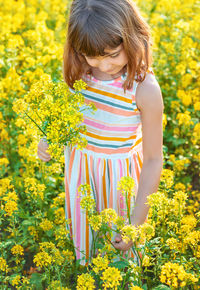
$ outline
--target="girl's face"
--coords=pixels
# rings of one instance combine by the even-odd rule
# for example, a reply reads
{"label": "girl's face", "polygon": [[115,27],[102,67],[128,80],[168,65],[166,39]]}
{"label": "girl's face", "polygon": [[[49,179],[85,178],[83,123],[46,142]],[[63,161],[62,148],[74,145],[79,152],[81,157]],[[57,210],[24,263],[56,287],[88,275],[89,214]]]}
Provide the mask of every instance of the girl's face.
{"label": "girl's face", "polygon": [[111,75],[116,74],[122,70],[124,66],[128,63],[128,59],[122,44],[120,44],[117,48],[113,49],[105,49],[106,56],[90,57],[84,55],[87,62],[90,66],[98,69],[103,73]]}

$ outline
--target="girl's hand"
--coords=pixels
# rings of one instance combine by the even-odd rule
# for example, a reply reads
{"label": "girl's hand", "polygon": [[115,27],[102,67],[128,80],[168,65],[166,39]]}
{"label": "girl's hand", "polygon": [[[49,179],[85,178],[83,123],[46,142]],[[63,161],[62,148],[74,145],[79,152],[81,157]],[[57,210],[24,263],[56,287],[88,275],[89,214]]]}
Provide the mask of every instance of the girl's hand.
{"label": "girl's hand", "polygon": [[37,153],[38,157],[43,161],[46,162],[50,161],[51,157],[49,153],[46,152],[46,150],[47,150],[49,146],[47,142],[46,143],[45,139],[42,138],[38,144],[38,148]]}
{"label": "girl's hand", "polygon": [[121,235],[119,234],[118,233],[115,237],[115,241],[112,243],[115,248],[122,251],[126,251],[128,250],[133,246],[133,242],[131,241],[128,242],[128,244],[123,241]]}

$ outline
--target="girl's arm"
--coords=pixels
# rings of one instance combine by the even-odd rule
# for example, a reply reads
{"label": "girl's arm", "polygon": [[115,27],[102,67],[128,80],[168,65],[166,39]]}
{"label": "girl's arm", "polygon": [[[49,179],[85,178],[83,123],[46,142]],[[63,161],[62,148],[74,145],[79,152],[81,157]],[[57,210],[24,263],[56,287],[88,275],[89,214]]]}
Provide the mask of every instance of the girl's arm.
{"label": "girl's arm", "polygon": [[[163,165],[163,154],[162,150],[163,140],[163,134],[162,119],[164,108],[162,96],[160,88],[154,76],[150,74],[148,74],[143,82],[138,86],[137,91],[137,106],[141,112],[142,129],[143,147],[143,165],[141,170],[139,182],[138,191],[136,195],[136,202],[131,219],[132,224],[137,225],[141,225],[145,220],[147,216],[148,212],[148,207],[145,203],[147,202],[147,196],[154,192],[156,192],[158,188],[160,180],[160,177]],[[131,242],[127,244],[123,242],[120,235],[117,235],[115,239],[114,245],[116,249],[123,250],[128,250],[132,246]]]}
{"label": "girl's arm", "polygon": [[157,191],[159,185],[161,172],[163,165],[163,154],[162,150],[163,140],[163,131],[162,120],[164,108],[163,102],[162,95],[159,85],[153,75],[149,74],[145,79],[141,86],[138,86],[137,93],[138,107],[141,112],[142,129],[143,149],[143,164],[142,169],[140,175],[139,185],[137,194],[135,207],[133,213],[132,219],[132,224],[140,225],[144,222],[147,216],[149,207],[145,204],[147,201],[147,196],[152,193]]}

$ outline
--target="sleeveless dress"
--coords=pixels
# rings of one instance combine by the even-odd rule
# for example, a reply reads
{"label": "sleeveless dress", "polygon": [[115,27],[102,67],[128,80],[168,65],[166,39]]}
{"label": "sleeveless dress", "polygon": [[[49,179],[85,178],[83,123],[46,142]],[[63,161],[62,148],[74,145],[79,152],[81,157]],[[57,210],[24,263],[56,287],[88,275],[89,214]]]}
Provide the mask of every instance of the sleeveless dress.
{"label": "sleeveless dress", "polygon": [[[70,234],[76,248],[76,259],[89,258],[89,253],[92,242],[92,237],[87,218],[80,206],[80,198],[77,198],[79,185],[87,183],[90,184],[96,201],[96,207],[99,212],[106,208],[114,208],[119,216],[124,216],[125,201],[119,190],[117,190],[117,182],[124,176],[131,176],[135,182],[135,191],[137,195],[140,174],[143,162],[142,143],[142,133],[141,114],[136,105],[135,96],[138,83],[135,78],[132,90],[127,90],[125,94],[122,85],[126,77],[126,73],[115,79],[103,81],[86,75],[88,87],[81,91],[85,98],[85,103],[93,102],[97,109],[95,113],[84,111],[84,123],[87,129],[86,138],[88,142],[86,149],[78,150],[75,145],[72,149],[69,145],[64,147],[65,163],[65,191],[66,193],[65,206],[66,219],[71,219],[71,225],[69,226]],[[129,200],[130,208],[133,209],[133,200]],[[147,72],[154,74],[151,67]],[[85,261],[81,260],[80,264],[85,265]]]}

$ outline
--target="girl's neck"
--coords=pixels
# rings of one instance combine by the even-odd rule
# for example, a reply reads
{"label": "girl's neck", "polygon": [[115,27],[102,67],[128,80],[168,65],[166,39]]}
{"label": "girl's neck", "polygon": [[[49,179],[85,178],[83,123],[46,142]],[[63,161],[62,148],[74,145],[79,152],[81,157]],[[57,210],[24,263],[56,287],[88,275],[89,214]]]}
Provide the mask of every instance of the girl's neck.
{"label": "girl's neck", "polygon": [[92,68],[91,70],[92,72],[92,76],[93,74],[94,78],[101,80],[111,80],[119,77],[120,76],[124,74],[124,69],[123,67],[120,71],[113,75],[114,74],[107,74],[102,72],[96,68]]}
{"label": "girl's neck", "polygon": [[88,68],[86,70],[87,73],[89,70],[89,74],[90,74],[96,79],[104,81],[105,80],[112,80],[119,77],[119,76],[123,75],[126,71],[126,66],[119,71],[119,72],[114,75],[107,74],[102,72],[96,68],[94,68],[90,66],[88,66]]}

